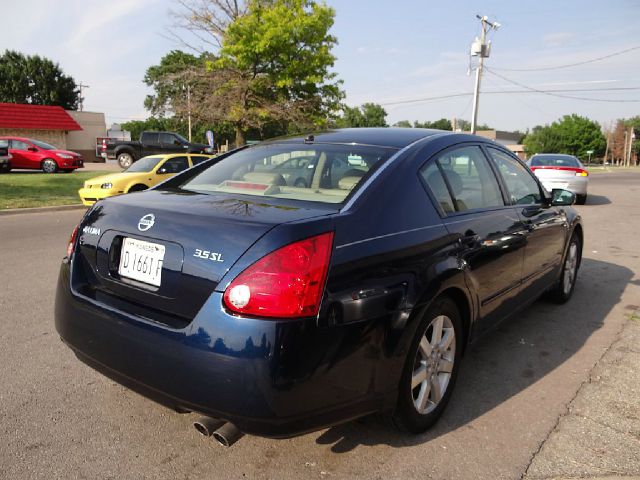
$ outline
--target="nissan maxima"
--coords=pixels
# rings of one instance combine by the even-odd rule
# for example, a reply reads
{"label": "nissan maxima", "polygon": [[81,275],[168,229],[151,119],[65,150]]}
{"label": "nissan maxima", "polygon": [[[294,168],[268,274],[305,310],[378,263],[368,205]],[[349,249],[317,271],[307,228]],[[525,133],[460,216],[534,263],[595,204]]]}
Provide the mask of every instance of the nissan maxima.
{"label": "nissan maxima", "polygon": [[[471,342],[545,293],[563,303],[572,296],[581,259],[583,232],[580,218],[571,207],[576,196],[565,190],[546,191],[527,167],[502,146],[476,136],[435,130],[390,128],[337,130],[261,143],[208,160],[147,191],[101,200],[90,208],[72,234],[60,271],[55,310],[56,330],[80,360],[118,382],[177,411],[201,414],[197,429],[229,446],[245,433],[278,438],[310,432],[376,412],[388,414],[397,426],[413,434],[426,430],[441,416],[452,394],[462,357]],[[300,156],[308,159],[313,171],[306,186],[290,185],[277,167]]]}

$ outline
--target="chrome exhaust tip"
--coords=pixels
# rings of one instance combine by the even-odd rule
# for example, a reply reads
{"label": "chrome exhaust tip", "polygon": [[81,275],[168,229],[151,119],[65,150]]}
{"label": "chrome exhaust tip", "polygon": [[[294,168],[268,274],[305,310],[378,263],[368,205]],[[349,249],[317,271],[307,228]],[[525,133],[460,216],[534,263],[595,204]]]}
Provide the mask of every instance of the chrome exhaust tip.
{"label": "chrome exhaust tip", "polygon": [[213,438],[220,444],[225,447],[230,447],[245,435],[236,426],[231,423],[227,422],[213,432]]}
{"label": "chrome exhaust tip", "polygon": [[225,424],[225,421],[209,417],[203,417],[193,423],[195,428],[200,434],[204,436],[209,437],[219,428]]}

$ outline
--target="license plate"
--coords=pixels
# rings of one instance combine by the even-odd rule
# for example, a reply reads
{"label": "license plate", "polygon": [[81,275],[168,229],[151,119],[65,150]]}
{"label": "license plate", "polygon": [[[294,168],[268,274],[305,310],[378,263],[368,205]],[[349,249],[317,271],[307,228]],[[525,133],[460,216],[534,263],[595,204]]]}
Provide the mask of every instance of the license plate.
{"label": "license plate", "polygon": [[161,286],[161,278],[162,268],[165,251],[166,246],[130,238],[125,238],[122,245],[120,260],[118,271],[119,275],[145,283],[157,286]]}

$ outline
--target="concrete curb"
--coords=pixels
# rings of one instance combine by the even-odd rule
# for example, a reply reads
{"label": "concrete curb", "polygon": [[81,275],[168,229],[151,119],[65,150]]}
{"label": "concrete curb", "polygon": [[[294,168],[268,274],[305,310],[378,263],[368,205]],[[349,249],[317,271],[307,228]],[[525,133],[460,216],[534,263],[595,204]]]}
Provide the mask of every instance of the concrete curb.
{"label": "concrete curb", "polygon": [[87,209],[87,207],[81,204],[75,204],[71,205],[64,205],[56,206],[40,207],[20,208],[0,210],[0,216],[9,215],[21,214],[34,213],[40,213],[55,212],[59,211]]}

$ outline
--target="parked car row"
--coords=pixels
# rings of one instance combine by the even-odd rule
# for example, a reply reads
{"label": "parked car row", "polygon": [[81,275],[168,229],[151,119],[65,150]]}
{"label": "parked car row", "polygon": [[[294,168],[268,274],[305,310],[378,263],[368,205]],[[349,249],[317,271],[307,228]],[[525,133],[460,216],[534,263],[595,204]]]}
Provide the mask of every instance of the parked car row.
{"label": "parked car row", "polygon": [[1,136],[0,141],[6,144],[10,158],[3,162],[3,171],[8,172],[12,169],[32,169],[41,170],[47,173],[55,173],[59,171],[66,172],[70,172],[78,168],[84,168],[84,161],[81,155],[75,152],[60,149],[47,143],[34,139],[18,137]]}

